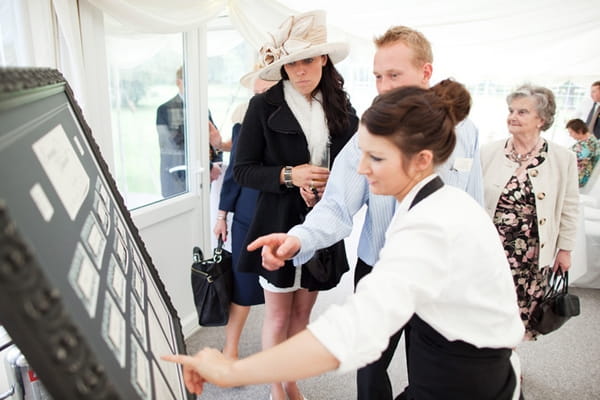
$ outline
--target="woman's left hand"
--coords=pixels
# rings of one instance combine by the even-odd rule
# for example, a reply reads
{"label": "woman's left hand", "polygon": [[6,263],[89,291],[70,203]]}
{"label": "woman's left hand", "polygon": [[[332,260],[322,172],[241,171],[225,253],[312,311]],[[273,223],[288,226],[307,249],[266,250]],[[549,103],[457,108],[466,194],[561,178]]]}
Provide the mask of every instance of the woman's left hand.
{"label": "woman's left hand", "polygon": [[563,250],[559,250],[557,254],[553,268],[553,272],[556,272],[559,267],[563,271],[561,272],[566,272],[571,266],[571,251]]}
{"label": "woman's left hand", "polygon": [[300,193],[307,207],[314,207],[321,197],[324,191],[324,187],[319,188],[315,188],[301,187],[300,189]]}
{"label": "woman's left hand", "polygon": [[203,390],[204,382],[209,382],[218,386],[223,387],[234,386],[234,383],[230,383],[232,377],[230,373],[230,368],[234,361],[226,357],[218,350],[211,348],[205,348],[193,356],[183,355],[164,355],[160,357],[164,360],[176,363],[183,365],[184,381],[189,392],[196,394],[201,394]]}

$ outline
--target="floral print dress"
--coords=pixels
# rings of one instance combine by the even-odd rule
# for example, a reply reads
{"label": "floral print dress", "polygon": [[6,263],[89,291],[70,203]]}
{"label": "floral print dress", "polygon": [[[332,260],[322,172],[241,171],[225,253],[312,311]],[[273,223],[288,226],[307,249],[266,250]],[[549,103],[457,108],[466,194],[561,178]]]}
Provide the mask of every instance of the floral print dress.
{"label": "floral print dress", "polygon": [[527,161],[526,168],[518,168],[508,181],[499,199],[494,215],[493,221],[499,233],[511,270],[516,289],[520,314],[526,329],[525,338],[534,341],[539,333],[529,327],[529,322],[530,315],[547,288],[550,269],[548,266],[539,267],[539,240],[535,202],[535,194],[532,189],[532,185],[526,170],[537,166],[544,162],[547,154],[547,144],[545,142],[538,155]]}
{"label": "floral print dress", "polygon": [[579,188],[583,187],[588,181],[592,173],[592,172],[600,157],[600,144],[595,136],[591,135],[588,139],[578,141],[570,148],[577,154],[577,163],[579,178]]}

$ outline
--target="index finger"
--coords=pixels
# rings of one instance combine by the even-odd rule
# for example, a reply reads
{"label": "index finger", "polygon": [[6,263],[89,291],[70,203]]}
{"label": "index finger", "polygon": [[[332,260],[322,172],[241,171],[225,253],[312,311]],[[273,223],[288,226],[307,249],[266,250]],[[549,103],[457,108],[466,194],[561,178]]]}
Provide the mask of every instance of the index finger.
{"label": "index finger", "polygon": [[193,364],[194,358],[190,356],[186,355],[174,354],[170,354],[166,355],[162,355],[161,358],[162,360],[179,364],[186,366],[192,366]]}
{"label": "index finger", "polygon": [[259,237],[249,244],[248,243],[247,250],[249,251],[253,251],[258,249],[262,247],[263,246],[268,244],[268,239],[265,237]]}

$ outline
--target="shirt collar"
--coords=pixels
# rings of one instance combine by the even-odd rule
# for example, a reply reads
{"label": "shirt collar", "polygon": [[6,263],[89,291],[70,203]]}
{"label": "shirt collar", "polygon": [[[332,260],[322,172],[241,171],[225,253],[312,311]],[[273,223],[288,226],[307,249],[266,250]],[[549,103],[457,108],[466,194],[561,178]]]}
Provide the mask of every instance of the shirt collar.
{"label": "shirt collar", "polygon": [[416,196],[419,191],[428,183],[439,175],[437,173],[433,173],[426,177],[416,184],[402,200],[396,204],[396,211],[402,210],[400,211],[404,213],[407,212],[413,200]]}

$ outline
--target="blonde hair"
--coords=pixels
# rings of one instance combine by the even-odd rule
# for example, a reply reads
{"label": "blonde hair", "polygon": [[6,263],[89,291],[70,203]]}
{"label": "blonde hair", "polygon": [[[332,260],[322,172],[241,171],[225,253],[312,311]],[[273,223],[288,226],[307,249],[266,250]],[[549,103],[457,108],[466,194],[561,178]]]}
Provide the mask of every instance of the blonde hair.
{"label": "blonde hair", "polygon": [[430,42],[427,39],[422,33],[406,26],[395,26],[390,28],[382,35],[374,39],[374,43],[378,49],[385,46],[400,42],[404,43],[407,47],[413,50],[414,57],[411,63],[418,68],[422,67],[426,63],[433,64],[433,54]]}

